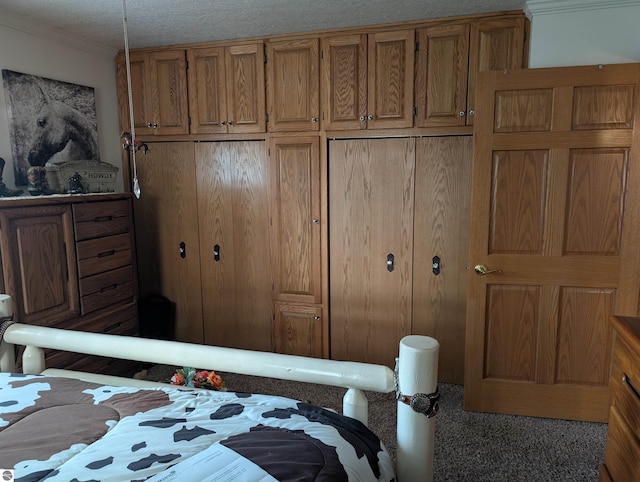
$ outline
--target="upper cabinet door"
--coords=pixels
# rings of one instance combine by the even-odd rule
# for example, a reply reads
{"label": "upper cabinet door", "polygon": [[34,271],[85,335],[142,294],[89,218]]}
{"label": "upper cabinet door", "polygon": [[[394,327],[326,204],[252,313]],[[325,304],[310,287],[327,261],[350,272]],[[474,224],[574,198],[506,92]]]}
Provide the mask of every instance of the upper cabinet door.
{"label": "upper cabinet door", "polygon": [[266,124],[265,99],[264,43],[252,44],[228,47],[226,51],[227,99],[228,118],[227,123],[229,132],[236,133],[250,133],[265,132]]}
{"label": "upper cabinet door", "polygon": [[267,43],[267,73],[268,77],[267,98],[269,117],[268,132],[295,131],[319,131],[319,42],[317,38],[310,39],[275,41]]}
{"label": "upper cabinet door", "polygon": [[519,15],[518,17],[478,20],[471,23],[467,104],[468,108],[467,125],[473,124],[473,117],[475,113],[475,88],[478,71],[502,70],[507,69],[517,69],[525,67],[524,63],[525,27],[525,18]]}
{"label": "upper cabinet door", "polygon": [[367,35],[346,35],[342,36],[327,37],[322,39],[323,66],[323,127],[328,130],[355,129],[365,129],[367,125]]}
{"label": "upper cabinet door", "polygon": [[151,53],[151,71],[153,126],[157,135],[189,134],[189,120],[187,94],[186,63],[185,50],[170,50]]}
{"label": "upper cabinet door", "polygon": [[[135,131],[137,135],[154,135],[154,130],[151,123],[152,113],[150,65],[150,58],[147,52],[130,52],[130,60],[131,90]],[[121,54],[117,59],[118,102],[121,131],[131,131],[131,126],[129,106],[129,85],[127,75],[125,56]]]}
{"label": "upper cabinet door", "polygon": [[465,125],[466,113],[469,40],[469,25],[464,23],[459,25],[441,25],[417,30],[418,46],[415,93],[416,97],[416,127],[461,126]]}
{"label": "upper cabinet door", "polygon": [[192,49],[187,52],[189,66],[188,73],[189,99],[189,110],[191,117],[191,133],[195,134],[212,133],[227,133],[227,102],[224,48],[220,47]]}
{"label": "upper cabinet door", "polygon": [[[144,51],[130,53],[131,90],[136,134],[141,136],[189,134],[189,116],[188,111],[186,62],[184,50],[162,50],[152,52]],[[122,131],[130,131],[128,85],[125,57],[120,55],[117,61],[117,68],[120,118]]]}
{"label": "upper cabinet door", "polygon": [[405,128],[413,126],[413,83],[415,43],[415,31],[412,29],[395,31],[375,33],[369,35],[368,56],[368,128]]}

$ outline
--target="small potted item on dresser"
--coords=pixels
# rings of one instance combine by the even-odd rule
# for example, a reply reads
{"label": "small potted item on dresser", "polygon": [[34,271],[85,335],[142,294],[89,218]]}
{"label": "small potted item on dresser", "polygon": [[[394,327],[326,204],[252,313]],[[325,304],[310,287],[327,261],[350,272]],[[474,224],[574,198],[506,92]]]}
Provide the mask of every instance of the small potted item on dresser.
{"label": "small potted item on dresser", "polygon": [[48,183],[46,175],[47,173],[45,168],[41,166],[32,166],[27,171],[28,192],[34,196],[54,194],[56,191],[49,189]]}
{"label": "small potted item on dresser", "polygon": [[69,189],[67,192],[70,194],[80,194],[84,192],[81,180],[83,179],[77,172],[68,179],[69,183]]}
{"label": "small potted item on dresser", "polygon": [[7,187],[2,178],[5,164],[5,160],[0,157],[0,197],[11,197],[18,196],[23,193],[23,189],[11,189]]}

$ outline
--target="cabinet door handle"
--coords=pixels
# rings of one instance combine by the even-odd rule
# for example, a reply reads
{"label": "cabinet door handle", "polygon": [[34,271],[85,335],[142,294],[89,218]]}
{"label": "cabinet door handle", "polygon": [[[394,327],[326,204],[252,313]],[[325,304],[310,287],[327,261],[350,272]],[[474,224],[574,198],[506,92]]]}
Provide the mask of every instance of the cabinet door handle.
{"label": "cabinet door handle", "polygon": [[220,247],[217,243],[213,248],[213,257],[215,261],[219,261],[220,259]]}
{"label": "cabinet door handle", "polygon": [[183,242],[182,241],[179,245],[179,251],[180,257],[184,259],[186,256],[186,244]]}
{"label": "cabinet door handle", "polygon": [[386,265],[388,271],[390,272],[394,271],[394,255],[391,253],[390,252],[387,256]]}

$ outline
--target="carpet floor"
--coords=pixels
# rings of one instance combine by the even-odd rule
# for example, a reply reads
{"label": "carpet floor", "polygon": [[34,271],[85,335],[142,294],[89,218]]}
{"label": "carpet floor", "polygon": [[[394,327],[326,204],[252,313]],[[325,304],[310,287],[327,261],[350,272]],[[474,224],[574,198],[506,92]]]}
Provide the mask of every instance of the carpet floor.
{"label": "carpet floor", "polygon": [[[463,411],[463,387],[459,385],[438,384],[441,395],[440,410],[436,418],[436,429],[434,453],[434,482],[441,482],[582,482],[597,482],[599,466],[603,459],[607,428],[606,424],[471,412]],[[270,379],[220,372],[229,391],[262,393],[283,396],[341,411],[344,389],[311,384]],[[396,404],[393,394],[366,392],[369,403],[369,426],[382,440],[394,460],[396,449]],[[146,379],[167,382],[174,371],[173,367],[153,366],[148,369]]]}

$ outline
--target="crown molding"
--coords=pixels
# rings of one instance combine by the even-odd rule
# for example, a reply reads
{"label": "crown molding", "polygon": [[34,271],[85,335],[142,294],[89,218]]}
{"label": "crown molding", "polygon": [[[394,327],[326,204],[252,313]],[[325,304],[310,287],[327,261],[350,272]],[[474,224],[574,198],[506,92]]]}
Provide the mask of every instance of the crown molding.
{"label": "crown molding", "polygon": [[640,0],[527,0],[525,6],[525,12],[529,18],[536,15],[545,15],[563,13],[578,11],[583,11],[615,8],[620,7],[640,6]]}
{"label": "crown molding", "polygon": [[103,44],[90,41],[85,38],[80,37],[51,28],[33,24],[23,19],[2,11],[0,18],[0,25],[20,31],[48,40],[54,41],[84,51],[113,59],[117,53],[117,50]]}

